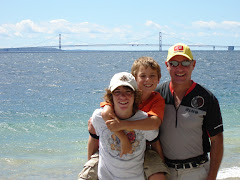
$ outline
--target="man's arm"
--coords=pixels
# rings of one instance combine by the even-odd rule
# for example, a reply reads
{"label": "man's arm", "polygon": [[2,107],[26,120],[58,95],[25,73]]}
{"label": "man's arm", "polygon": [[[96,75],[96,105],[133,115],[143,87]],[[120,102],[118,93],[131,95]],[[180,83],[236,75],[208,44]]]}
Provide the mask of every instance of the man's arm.
{"label": "man's arm", "polygon": [[210,167],[207,180],[215,180],[217,176],[218,171],[222,160],[223,154],[223,148],[224,150],[223,143],[223,133],[220,133],[210,138],[211,142],[210,159]]}

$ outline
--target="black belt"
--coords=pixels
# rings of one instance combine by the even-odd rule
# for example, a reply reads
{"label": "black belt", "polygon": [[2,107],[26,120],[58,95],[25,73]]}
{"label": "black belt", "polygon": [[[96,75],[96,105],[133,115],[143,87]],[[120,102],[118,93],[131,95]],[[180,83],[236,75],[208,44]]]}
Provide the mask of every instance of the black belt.
{"label": "black belt", "polygon": [[171,160],[165,157],[165,161],[168,167],[178,169],[185,169],[198,167],[202,164],[206,163],[208,160],[208,155],[202,155],[192,158],[184,160]]}

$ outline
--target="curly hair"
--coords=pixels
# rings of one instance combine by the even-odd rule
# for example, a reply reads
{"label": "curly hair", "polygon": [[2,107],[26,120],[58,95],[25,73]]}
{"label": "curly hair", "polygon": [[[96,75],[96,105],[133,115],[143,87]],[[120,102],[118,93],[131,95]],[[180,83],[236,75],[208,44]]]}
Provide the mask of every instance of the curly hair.
{"label": "curly hair", "polygon": [[[137,90],[132,92],[134,92],[134,97],[133,110],[133,114],[135,114],[139,108],[138,107],[142,100],[141,101],[142,96],[142,92],[141,91],[137,89]],[[108,88],[104,90],[107,92],[105,93],[104,97],[103,97],[106,102],[112,104],[110,105],[114,106],[113,97],[113,95],[111,91]],[[126,87],[130,89],[132,89],[127,86],[123,86]]]}

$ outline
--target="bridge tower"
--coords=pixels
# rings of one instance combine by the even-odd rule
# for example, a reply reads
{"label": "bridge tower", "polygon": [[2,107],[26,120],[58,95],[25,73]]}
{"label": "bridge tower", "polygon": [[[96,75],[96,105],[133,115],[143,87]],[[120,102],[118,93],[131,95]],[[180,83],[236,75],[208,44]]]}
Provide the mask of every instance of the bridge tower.
{"label": "bridge tower", "polygon": [[159,51],[162,51],[162,34],[163,33],[159,32]]}
{"label": "bridge tower", "polygon": [[59,34],[59,50],[61,50],[61,34]]}

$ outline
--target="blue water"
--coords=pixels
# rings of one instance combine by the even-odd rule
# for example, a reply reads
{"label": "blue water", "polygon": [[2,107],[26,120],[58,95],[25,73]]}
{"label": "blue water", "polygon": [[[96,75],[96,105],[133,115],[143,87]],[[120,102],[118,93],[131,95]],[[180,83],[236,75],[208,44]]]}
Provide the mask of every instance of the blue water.
{"label": "blue water", "polygon": [[[130,71],[133,61],[141,56],[151,56],[159,63],[162,69],[162,77],[160,83],[169,80],[169,76],[165,67],[164,61],[168,52],[69,52],[67,53],[0,53],[0,170],[0,179],[77,179],[77,175],[81,170],[83,165],[87,159],[87,141],[88,137],[87,126],[87,121],[94,110],[99,107],[99,102],[102,101],[102,97],[112,75],[121,71]],[[220,102],[224,124],[224,142],[225,148],[224,157],[218,177],[218,179],[225,179],[227,178],[240,179],[240,125],[239,121],[240,117],[240,73],[238,65],[240,61],[240,51],[194,51],[194,56],[197,61],[196,67],[191,78],[201,84],[213,92]]]}

